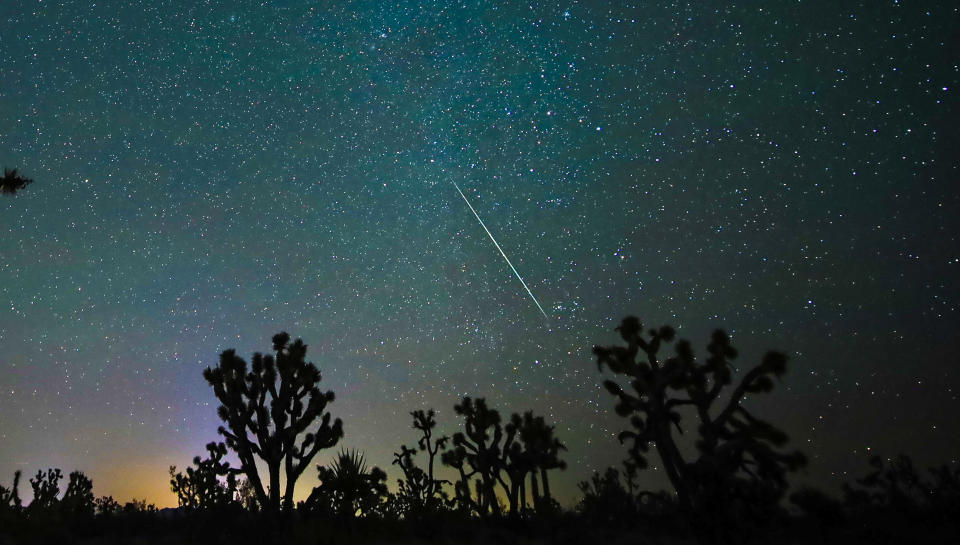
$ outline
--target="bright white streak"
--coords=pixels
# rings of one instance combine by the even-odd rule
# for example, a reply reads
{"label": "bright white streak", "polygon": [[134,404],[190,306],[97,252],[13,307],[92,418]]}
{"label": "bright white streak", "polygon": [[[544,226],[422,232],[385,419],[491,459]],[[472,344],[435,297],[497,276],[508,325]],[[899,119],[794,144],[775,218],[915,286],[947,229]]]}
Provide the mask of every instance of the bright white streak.
{"label": "bright white streak", "polygon": [[532,292],[513,265],[482,220],[462,191],[454,181],[453,184],[488,235],[491,240],[504,258],[536,305],[545,318],[549,320],[549,317]]}

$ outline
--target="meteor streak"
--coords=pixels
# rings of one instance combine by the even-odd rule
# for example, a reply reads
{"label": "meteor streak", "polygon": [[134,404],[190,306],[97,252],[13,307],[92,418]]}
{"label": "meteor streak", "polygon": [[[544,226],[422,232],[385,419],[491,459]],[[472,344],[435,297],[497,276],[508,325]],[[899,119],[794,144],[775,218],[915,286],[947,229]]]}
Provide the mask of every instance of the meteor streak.
{"label": "meteor streak", "polygon": [[491,240],[504,258],[531,298],[545,318],[549,321],[549,317],[532,292],[504,252],[471,204],[457,184],[454,181],[453,184]]}

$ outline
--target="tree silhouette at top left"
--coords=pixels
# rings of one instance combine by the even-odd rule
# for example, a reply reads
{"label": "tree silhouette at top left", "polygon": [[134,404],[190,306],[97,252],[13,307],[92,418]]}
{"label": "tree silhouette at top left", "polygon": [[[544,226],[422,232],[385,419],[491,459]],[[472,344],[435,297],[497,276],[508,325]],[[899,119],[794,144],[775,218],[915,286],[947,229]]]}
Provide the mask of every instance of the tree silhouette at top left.
{"label": "tree silhouette at top left", "polygon": [[0,179],[0,194],[7,195],[15,195],[18,191],[23,189],[32,183],[33,183],[33,180],[19,175],[17,169],[10,169],[4,168],[3,176]]}

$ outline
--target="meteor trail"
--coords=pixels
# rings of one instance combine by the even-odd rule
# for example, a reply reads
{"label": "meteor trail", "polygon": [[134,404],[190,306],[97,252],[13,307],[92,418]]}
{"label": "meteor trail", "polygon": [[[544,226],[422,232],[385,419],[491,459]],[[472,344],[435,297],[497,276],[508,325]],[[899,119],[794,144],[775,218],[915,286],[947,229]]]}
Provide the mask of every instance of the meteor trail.
{"label": "meteor trail", "polygon": [[549,317],[532,292],[513,265],[482,220],[462,191],[454,181],[453,184],[488,235],[491,240],[504,258],[531,298],[545,318],[549,321]]}

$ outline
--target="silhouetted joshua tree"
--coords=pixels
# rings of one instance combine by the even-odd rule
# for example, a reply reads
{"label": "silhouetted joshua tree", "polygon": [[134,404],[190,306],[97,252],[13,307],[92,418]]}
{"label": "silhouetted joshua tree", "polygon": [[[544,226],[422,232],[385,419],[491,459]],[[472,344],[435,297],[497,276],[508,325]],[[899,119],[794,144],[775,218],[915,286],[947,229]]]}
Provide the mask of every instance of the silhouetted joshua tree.
{"label": "silhouetted joshua tree", "polygon": [[59,487],[59,482],[62,478],[62,473],[60,469],[48,469],[46,473],[38,469],[37,475],[29,480],[33,493],[33,499],[28,508],[29,514],[34,514],[50,512],[58,505],[60,492]]}
{"label": "silhouetted joshua tree", "polygon": [[0,194],[7,195],[15,195],[20,190],[33,183],[33,180],[19,175],[17,169],[10,169],[4,168],[3,176],[0,180]]}
{"label": "silhouetted joshua tree", "polygon": [[410,413],[413,418],[412,427],[422,432],[417,444],[420,451],[427,454],[427,467],[426,471],[416,466],[413,458],[419,450],[402,445],[399,453],[394,453],[394,464],[399,466],[404,475],[404,479],[398,479],[399,490],[398,495],[410,513],[420,515],[440,509],[448,499],[442,489],[443,484],[451,484],[447,481],[435,478],[434,469],[437,454],[444,449],[449,438],[445,436],[433,438],[433,430],[436,425],[434,409],[426,411],[417,410]]}
{"label": "silhouetted joshua tree", "polygon": [[228,449],[224,443],[211,442],[205,446],[210,455],[206,460],[196,456],[193,461],[195,467],[188,467],[185,474],[176,471],[176,466],[170,466],[169,472],[171,477],[170,483],[172,491],[177,495],[179,507],[187,509],[220,509],[239,505],[236,495],[238,490],[236,475],[240,470],[235,468],[231,468],[229,462],[222,461]]}
{"label": "silhouetted joshua tree", "polygon": [[[519,440],[518,435],[523,424],[523,418],[515,413],[511,415],[511,419],[504,427],[505,434],[499,462],[500,467],[507,476],[509,483],[504,480],[499,472],[497,472],[497,481],[503,489],[507,497],[511,515],[518,515],[525,505],[525,483],[527,474],[534,474],[537,468],[533,456]],[[532,413],[528,413],[532,418]]]}
{"label": "silhouetted joshua tree", "polygon": [[[504,431],[498,411],[488,408],[484,399],[480,398],[475,401],[467,395],[460,404],[454,406],[455,413],[464,417],[464,432],[457,432],[452,439],[453,448],[442,455],[443,463],[458,470],[461,480],[455,486],[458,501],[473,508],[480,515],[492,514],[500,515],[501,511],[495,489],[498,482],[509,490],[499,475],[504,465],[502,457],[505,451],[509,452],[509,448],[504,449]],[[477,499],[472,501],[470,491],[470,480],[475,474],[478,478],[476,489]],[[512,436],[506,443],[512,442]]]}
{"label": "silhouetted joshua tree", "polygon": [[20,470],[15,471],[12,486],[10,489],[0,486],[0,511],[13,511],[18,512],[21,510],[22,506],[21,498],[19,496],[19,484],[22,474]]}
{"label": "silhouetted joshua tree", "polygon": [[453,503],[460,512],[482,514],[481,506],[482,492],[478,485],[477,500],[474,499],[471,490],[471,484],[478,471],[467,465],[467,450],[462,446],[456,446],[441,453],[441,460],[444,465],[458,470],[459,479],[454,484],[454,494]]}
{"label": "silhouetted joshua tree", "polygon": [[[566,463],[559,459],[559,453],[567,448],[554,435],[554,427],[547,425],[543,417],[535,417],[531,411],[526,411],[522,418],[514,413],[511,421],[519,434],[519,439],[524,446],[519,456],[526,460],[530,474],[531,490],[534,506],[537,510],[552,509],[557,507],[551,495],[548,477],[548,471],[554,469],[566,469]],[[520,491],[520,508],[525,502],[522,485]],[[538,482],[538,474],[544,490],[541,497]]]}
{"label": "silhouetted joshua tree", "polygon": [[[281,506],[281,467],[286,477],[282,501],[285,510],[292,509],[295,483],[319,450],[334,446],[344,434],[340,418],[332,422],[330,414],[323,411],[334,398],[333,391],[321,392],[317,386],[322,378],[320,372],[314,364],[305,361],[307,346],[299,339],[289,344],[289,334],[281,333],[272,337],[275,356],[254,353],[250,366],[231,349],[223,352],[216,368],[206,368],[203,374],[221,403],[217,413],[227,425],[219,428],[219,433],[225,437],[227,446],[239,456],[242,471],[254,489],[258,502],[265,510],[276,512]],[[268,473],[269,487],[265,488],[256,463],[258,458],[264,461]],[[319,418],[321,424],[311,430],[311,426]]]}
{"label": "silhouetted joshua tree", "polygon": [[330,467],[317,466],[320,485],[314,488],[310,495],[300,508],[304,511],[331,515],[347,519],[381,515],[384,503],[388,496],[388,490],[386,484],[386,473],[377,467],[373,467],[368,470],[363,454],[355,450],[347,451],[343,449]]}
{"label": "silhouetted joshua tree", "polygon": [[[495,488],[499,484],[508,499],[511,516],[519,514],[526,502],[525,482],[527,475],[531,474],[531,484],[534,506],[542,511],[555,505],[550,495],[547,473],[550,469],[565,468],[565,463],[558,459],[559,452],[566,449],[553,435],[553,427],[547,425],[542,417],[536,417],[529,411],[522,416],[514,413],[504,426],[498,411],[488,408],[483,397],[476,400],[466,396],[462,403],[454,406],[456,413],[464,417],[464,431],[453,435],[453,448],[441,454],[444,465],[457,469],[461,479],[455,485],[456,501],[462,509],[472,511],[482,516],[487,514],[500,515],[501,511]],[[544,496],[540,497],[539,482],[544,484]],[[475,486],[476,498],[471,493],[471,481]]]}
{"label": "silhouetted joshua tree", "polygon": [[62,511],[72,516],[92,516],[95,512],[95,503],[92,481],[80,471],[72,471],[69,476],[69,480],[66,491],[60,501]]}
{"label": "silhouetted joshua tree", "polygon": [[[630,455],[638,467],[646,467],[646,455],[651,445],[656,449],[683,511],[700,525],[700,540],[723,539],[721,528],[735,520],[759,520],[775,509],[787,486],[785,474],[804,465],[805,457],[798,452],[784,453],[775,449],[787,443],[787,436],[772,425],[758,418],[742,404],[748,394],[770,391],[774,385],[772,378],[781,376],[786,370],[786,356],[778,352],[768,352],[759,364],[744,376],[725,400],[720,397],[725,387],[732,384],[731,362],[738,354],[723,331],[715,331],[707,348],[708,358],[698,362],[688,341],[682,340],[675,343],[675,355],[662,360],[659,354],[662,346],[674,340],[674,330],[667,326],[645,332],[639,318],[627,317],[617,329],[627,346],[593,347],[600,371],[606,366],[617,375],[623,375],[629,380],[630,392],[611,379],[604,382],[606,389],[618,399],[616,413],[629,418],[634,431],[620,432],[620,441],[632,440]],[[683,455],[674,435],[682,432],[680,407],[689,407],[697,417],[699,438],[696,442],[697,456]]]}
{"label": "silhouetted joshua tree", "polygon": [[61,469],[49,469],[45,472],[39,470],[35,477],[29,480],[33,493],[33,500],[27,508],[27,512],[31,517],[55,514],[61,514],[74,517],[79,516],[92,516],[95,512],[96,505],[92,489],[92,482],[86,475],[79,471],[70,472],[67,488],[61,498],[59,484],[63,476]]}

